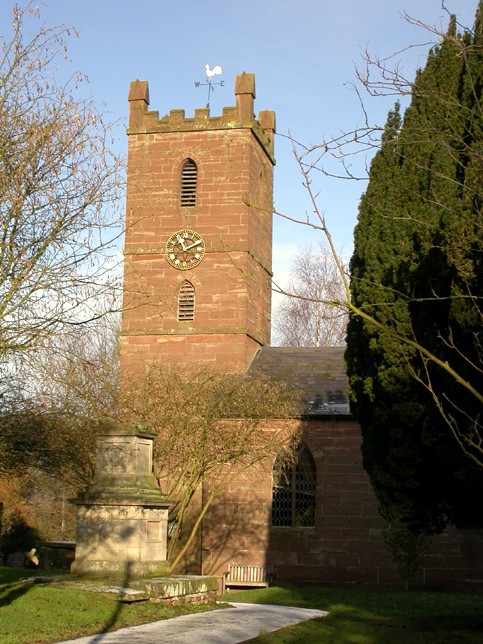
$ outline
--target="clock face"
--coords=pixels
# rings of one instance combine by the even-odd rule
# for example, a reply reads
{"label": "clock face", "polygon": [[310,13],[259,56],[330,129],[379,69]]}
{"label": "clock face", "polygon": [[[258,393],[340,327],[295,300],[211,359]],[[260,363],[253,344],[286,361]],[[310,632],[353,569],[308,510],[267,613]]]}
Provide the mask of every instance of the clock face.
{"label": "clock face", "polygon": [[166,244],[165,250],[167,261],[175,268],[181,270],[188,270],[197,266],[203,258],[205,251],[205,245],[204,241],[200,235],[194,231],[189,229],[183,229],[171,235]]}

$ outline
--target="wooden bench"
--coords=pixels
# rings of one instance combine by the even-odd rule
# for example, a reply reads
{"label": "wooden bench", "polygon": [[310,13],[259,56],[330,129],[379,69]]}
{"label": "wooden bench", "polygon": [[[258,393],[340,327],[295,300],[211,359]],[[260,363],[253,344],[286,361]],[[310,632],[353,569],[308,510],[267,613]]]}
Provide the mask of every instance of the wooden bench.
{"label": "wooden bench", "polygon": [[249,565],[228,563],[228,571],[223,574],[222,583],[222,593],[224,594],[229,587],[269,587],[272,582],[273,574],[273,564],[267,565]]}

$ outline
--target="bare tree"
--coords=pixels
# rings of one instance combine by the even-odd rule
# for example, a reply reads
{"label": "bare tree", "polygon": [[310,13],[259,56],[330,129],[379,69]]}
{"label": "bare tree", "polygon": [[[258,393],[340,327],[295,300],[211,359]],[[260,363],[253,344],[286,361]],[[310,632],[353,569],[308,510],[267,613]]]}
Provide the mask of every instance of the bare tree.
{"label": "bare tree", "polygon": [[79,85],[87,79],[76,73],[66,84],[57,80],[57,62],[67,57],[65,39],[73,30],[66,25],[50,28],[40,28],[34,36],[29,35],[24,23],[38,18],[38,9],[29,3],[26,8],[13,7],[13,35],[11,40],[1,39],[0,60],[0,363],[13,353],[30,348],[67,325],[75,325],[97,318],[117,304],[119,276],[113,269],[117,249],[115,243],[120,230],[112,209],[122,194],[122,160],[111,151],[112,126],[105,123],[102,114],[93,98],[77,98]]}
{"label": "bare tree", "polygon": [[329,302],[343,299],[343,283],[330,251],[324,244],[320,243],[315,251],[311,245],[300,249],[294,259],[290,272],[290,282],[286,290],[292,297],[286,297],[278,306],[274,314],[273,327],[276,333],[278,342],[281,346],[294,347],[313,347],[344,346],[348,316],[347,312],[339,307],[333,306]]}
{"label": "bare tree", "polygon": [[[106,423],[144,423],[156,434],[155,447],[156,474],[162,491],[174,504],[170,512],[171,535],[168,556],[174,569],[193,540],[211,503],[237,476],[248,476],[259,468],[271,467],[276,456],[290,460],[294,446],[289,440],[298,434],[299,397],[283,383],[274,383],[261,376],[249,378],[191,365],[178,365],[170,369],[160,361],[149,365],[141,372],[118,374],[119,349],[116,322],[107,316],[91,324],[75,328],[69,335],[49,338],[46,348],[28,356],[23,399],[17,397],[11,407],[0,415],[0,473],[23,481],[34,475],[39,482],[38,497],[47,498],[51,491],[41,488],[43,479],[36,472],[46,472],[61,485],[82,488],[92,483],[95,467],[96,440]],[[201,509],[194,509],[193,498],[202,485],[208,485]],[[186,534],[187,516],[190,524]]]}
{"label": "bare tree", "polygon": [[76,490],[64,481],[32,467],[28,472],[5,478],[0,478],[0,499],[4,504],[4,519],[8,523],[11,516],[20,513],[32,527],[39,531],[43,539],[53,540],[75,540],[75,506],[68,500],[75,496]]}
{"label": "bare tree", "polygon": [[15,374],[15,396],[4,397],[0,419],[0,475],[30,477],[33,470],[45,471],[64,485],[82,488],[92,483],[95,467],[96,440],[106,420],[112,421],[116,417],[119,371],[118,316],[113,314],[83,325],[70,328],[69,333],[45,338],[35,351],[24,355]]}
{"label": "bare tree", "polygon": [[[145,374],[124,374],[121,378],[119,410],[118,420],[122,422],[141,422],[147,424],[157,436],[155,443],[155,457],[160,488],[175,503],[170,512],[171,536],[167,554],[174,569],[191,543],[212,500],[223,493],[234,479],[242,475],[248,476],[259,468],[272,467],[275,456],[291,459],[296,441],[289,440],[297,435],[299,423],[295,420],[299,412],[298,398],[281,382],[275,383],[260,377],[249,378],[221,373],[212,369],[184,365],[168,368],[161,363],[155,363],[149,366]],[[204,484],[208,484],[207,491],[187,537],[179,548],[178,541],[194,495]]]}

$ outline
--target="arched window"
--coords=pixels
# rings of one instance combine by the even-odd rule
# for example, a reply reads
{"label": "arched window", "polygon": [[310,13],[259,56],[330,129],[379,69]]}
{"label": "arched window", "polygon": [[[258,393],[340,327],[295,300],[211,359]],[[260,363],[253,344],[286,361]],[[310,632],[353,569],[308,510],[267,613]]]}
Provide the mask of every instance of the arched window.
{"label": "arched window", "polygon": [[194,161],[189,158],[184,164],[181,171],[180,200],[180,205],[184,207],[196,206],[197,173],[197,167]]}
{"label": "arched window", "polygon": [[315,527],[316,491],[316,471],[315,462],[310,451],[303,443],[297,447],[297,456],[294,463],[287,465],[277,458],[274,463],[273,474],[272,503],[272,527],[310,528]]}
{"label": "arched window", "polygon": [[177,321],[190,321],[194,320],[195,300],[195,290],[192,284],[188,281],[184,281],[179,289],[178,298],[178,308]]}

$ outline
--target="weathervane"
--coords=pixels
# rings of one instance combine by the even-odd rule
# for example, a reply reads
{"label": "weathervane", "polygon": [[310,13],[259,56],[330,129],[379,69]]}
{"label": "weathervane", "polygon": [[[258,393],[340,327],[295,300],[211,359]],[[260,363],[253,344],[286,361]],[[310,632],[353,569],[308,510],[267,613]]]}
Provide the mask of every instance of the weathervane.
{"label": "weathervane", "polygon": [[210,95],[214,90],[214,85],[224,86],[224,82],[223,80],[218,83],[212,82],[213,76],[222,74],[222,69],[220,65],[216,65],[211,71],[208,64],[205,64],[205,71],[208,81],[207,83],[195,82],[195,87],[208,86],[208,97],[207,108],[209,108]]}

